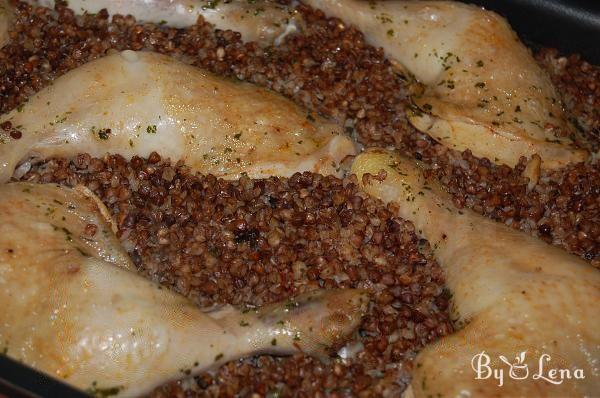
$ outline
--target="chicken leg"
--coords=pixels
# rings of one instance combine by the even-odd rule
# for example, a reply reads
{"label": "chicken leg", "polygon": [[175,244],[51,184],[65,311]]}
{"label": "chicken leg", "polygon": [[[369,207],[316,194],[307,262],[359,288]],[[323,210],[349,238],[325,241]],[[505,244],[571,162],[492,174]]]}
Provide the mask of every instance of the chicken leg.
{"label": "chicken leg", "polygon": [[348,289],[319,290],[306,293],[290,300],[245,313],[228,306],[217,311],[203,312],[186,299],[136,274],[130,261],[119,244],[102,212],[102,206],[92,194],[84,190],[72,190],[51,185],[15,183],[0,185],[0,307],[0,346],[7,355],[63,380],[76,387],[93,391],[110,391],[122,396],[134,396],[147,393],[160,384],[209,369],[244,356],[265,353],[288,355],[300,350],[312,355],[322,356],[349,336],[359,324],[368,301],[364,291]]}
{"label": "chicken leg", "polygon": [[147,157],[154,151],[174,161],[183,160],[195,171],[230,178],[246,174],[253,178],[265,178],[272,175],[289,176],[296,172],[310,171],[316,173],[342,175],[340,164],[346,156],[356,154],[352,140],[343,134],[341,127],[303,109],[278,94],[251,84],[220,77],[157,53],[124,51],[88,63],[60,77],[51,85],[32,97],[24,106],[0,117],[0,124],[12,126],[7,130],[0,130],[0,183],[8,180],[19,162],[33,156],[47,157],[54,156],[69,157],[85,152],[101,157],[107,152],[128,157],[135,155]]}
{"label": "chicken leg", "polygon": [[[600,389],[600,313],[597,306],[600,301],[600,273],[583,260],[507,226],[484,218],[467,209],[459,210],[454,207],[451,199],[436,182],[426,180],[417,166],[408,159],[376,149],[360,155],[353,164],[353,170],[366,192],[386,202],[396,202],[399,206],[399,215],[413,222],[418,233],[429,240],[437,260],[444,270],[447,285],[452,295],[451,313],[457,332],[427,347],[417,356],[409,394],[419,397],[490,397],[595,396]],[[549,369],[567,369],[571,376],[558,383],[549,382],[538,376],[541,366],[544,370],[542,375],[550,379]],[[486,371],[503,370],[505,375],[501,387],[500,381]],[[508,368],[502,358],[516,358],[518,363]],[[523,376],[526,368],[530,374],[524,379],[516,379]],[[576,370],[584,378],[575,378]],[[516,372],[511,379],[510,370]]]}
{"label": "chicken leg", "polygon": [[474,6],[452,1],[411,1],[307,0],[306,3],[359,28],[370,44],[382,47],[388,56],[415,77],[423,86],[412,99],[418,108],[409,113],[409,119],[414,126],[450,148],[463,151],[469,148],[476,156],[485,157],[494,162],[514,166],[521,156],[530,157],[537,154],[543,159],[542,168],[555,168],[587,159],[587,151],[573,148],[569,135],[574,131],[567,122],[557,93],[546,73],[540,68],[505,20],[496,14]]}
{"label": "chicken leg", "polygon": [[[133,15],[139,22],[152,22],[178,28],[194,25],[200,15],[219,30],[232,30],[240,33],[243,40],[248,42],[252,41],[267,45],[278,43],[287,35],[296,31],[301,21],[297,13],[291,8],[270,0],[234,0],[230,1],[208,0],[70,0],[67,5],[77,13],[96,13],[105,8],[109,14]],[[31,4],[51,7],[55,5],[55,0],[28,0]]]}

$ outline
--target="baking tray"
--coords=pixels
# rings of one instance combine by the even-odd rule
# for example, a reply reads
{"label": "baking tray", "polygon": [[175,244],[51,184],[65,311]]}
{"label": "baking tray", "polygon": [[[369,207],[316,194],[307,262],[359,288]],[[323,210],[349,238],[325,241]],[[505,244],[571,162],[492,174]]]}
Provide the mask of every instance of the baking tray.
{"label": "baking tray", "polygon": [[0,354],[0,398],[4,396],[11,398],[43,398],[47,397],[66,398],[85,398],[89,396],[61,382],[28,367],[4,355]]}
{"label": "baking tray", "polygon": [[600,64],[600,0],[472,0],[463,2],[478,4],[488,9],[493,10],[507,18],[513,28],[524,42],[531,48],[550,47],[558,49],[564,55],[579,53],[584,59],[596,65]]}
{"label": "baking tray", "polygon": [[[595,64],[600,64],[600,0],[472,0],[463,2],[476,4],[497,12],[507,18],[513,28],[527,45],[534,49],[545,47],[556,48],[564,54],[580,53],[584,59]],[[86,397],[87,395],[74,389],[59,381],[55,380],[5,356],[0,354],[0,397],[30,398],[35,397]]]}

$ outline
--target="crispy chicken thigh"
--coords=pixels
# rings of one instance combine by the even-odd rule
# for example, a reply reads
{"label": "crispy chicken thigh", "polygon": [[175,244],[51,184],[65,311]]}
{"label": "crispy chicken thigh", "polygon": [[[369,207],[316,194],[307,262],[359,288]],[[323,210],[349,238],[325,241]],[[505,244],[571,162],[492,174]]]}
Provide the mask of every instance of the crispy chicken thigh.
{"label": "crispy chicken thigh", "polygon": [[452,149],[463,150],[470,149],[475,155],[488,158],[492,161],[514,166],[521,156],[530,157],[536,153],[543,159],[542,168],[554,168],[587,159],[587,152],[573,148],[569,135],[573,129],[567,122],[557,93],[546,73],[538,66],[528,50],[519,40],[506,21],[495,13],[473,6],[451,1],[410,1],[306,0],[309,4],[358,27],[369,43],[383,48],[389,58],[396,61],[423,85],[421,91],[412,98],[417,108],[408,116],[414,126]]}
{"label": "crispy chicken thigh", "polygon": [[341,127],[303,109],[274,92],[249,84],[223,78],[156,53],[125,51],[86,64],[57,79],[53,84],[32,97],[24,106],[0,117],[0,122],[10,122],[13,131],[0,131],[0,181],[8,180],[19,162],[33,156],[49,157],[56,156],[70,157],[83,152],[96,156],[112,153],[130,157],[134,155],[147,156],[154,151],[174,161],[183,160],[194,170],[234,179],[244,173],[256,179],[273,175],[285,176],[304,171],[340,175],[340,164],[346,156],[355,154],[355,148],[350,138],[343,135]]}
{"label": "crispy chicken thigh", "polygon": [[349,336],[358,325],[369,301],[364,292],[350,289],[318,290],[256,310],[242,312],[228,306],[205,313],[186,299],[137,275],[106,220],[101,202],[87,190],[22,183],[0,185],[0,306],[0,344],[7,355],[83,389],[94,391],[113,391],[124,397],[143,394],[168,381],[204,371],[240,357],[260,353],[288,355],[300,350],[312,355],[320,356]]}
{"label": "crispy chicken thigh", "polygon": [[[353,164],[353,169],[366,192],[386,202],[397,202],[400,216],[413,222],[417,231],[430,242],[437,260],[444,270],[447,285],[452,295],[451,315],[458,331],[427,347],[417,356],[409,396],[424,397],[488,397],[595,396],[600,389],[600,310],[600,273],[583,260],[507,226],[484,218],[470,210],[454,208],[450,197],[435,182],[425,180],[420,169],[407,159],[381,150],[371,150],[359,156]],[[472,361],[483,351],[490,357],[489,369],[504,369],[506,374],[502,388],[494,377],[476,379]],[[551,357],[543,362],[544,369],[570,369],[572,377],[557,385],[533,376],[539,372],[540,360],[545,353]],[[529,369],[529,377],[524,380],[511,379],[502,358],[518,358],[518,367]],[[582,369],[585,379],[573,379],[574,369]]]}

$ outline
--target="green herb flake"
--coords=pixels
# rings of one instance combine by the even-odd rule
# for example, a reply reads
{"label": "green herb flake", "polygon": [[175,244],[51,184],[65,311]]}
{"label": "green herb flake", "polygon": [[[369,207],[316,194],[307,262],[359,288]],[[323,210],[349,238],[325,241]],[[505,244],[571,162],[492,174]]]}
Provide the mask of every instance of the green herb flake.
{"label": "green herb flake", "polygon": [[111,130],[112,129],[102,129],[98,131],[98,138],[102,140],[108,140],[110,136]]}
{"label": "green herb flake", "polygon": [[124,388],[120,386],[105,388],[101,388],[97,386],[97,382],[94,381],[91,387],[84,391],[91,396],[97,398],[104,398],[114,396],[119,394],[119,392]]}
{"label": "green herb flake", "polygon": [[206,5],[204,6],[202,6],[202,10],[213,9],[215,9],[219,3],[221,1],[219,0],[208,0]]}
{"label": "green herb flake", "polygon": [[299,306],[299,303],[296,301],[292,300],[288,300],[285,305],[285,310],[288,311],[289,311]]}

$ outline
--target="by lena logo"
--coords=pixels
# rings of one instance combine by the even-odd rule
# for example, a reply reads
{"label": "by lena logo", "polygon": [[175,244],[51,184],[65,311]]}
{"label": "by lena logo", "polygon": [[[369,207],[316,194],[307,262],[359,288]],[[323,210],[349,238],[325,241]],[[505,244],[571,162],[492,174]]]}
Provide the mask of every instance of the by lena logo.
{"label": "by lena logo", "polygon": [[491,364],[491,357],[484,351],[474,356],[471,362],[472,368],[475,373],[475,379],[479,380],[483,380],[492,378],[497,380],[499,388],[503,386],[507,375],[511,380],[524,380],[530,378],[534,380],[543,380],[555,385],[561,385],[565,380],[574,379],[585,379],[583,369],[561,369],[550,366],[551,356],[547,354],[542,354],[537,361],[537,369],[530,369],[526,362],[526,350],[515,356],[514,362],[501,355],[497,357],[505,366],[497,368],[493,368]]}

